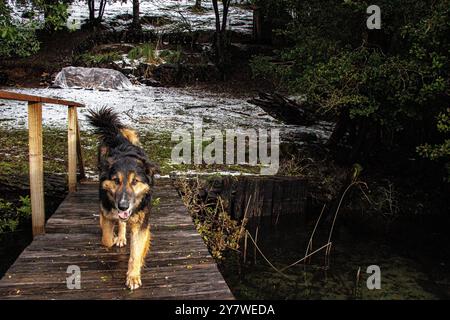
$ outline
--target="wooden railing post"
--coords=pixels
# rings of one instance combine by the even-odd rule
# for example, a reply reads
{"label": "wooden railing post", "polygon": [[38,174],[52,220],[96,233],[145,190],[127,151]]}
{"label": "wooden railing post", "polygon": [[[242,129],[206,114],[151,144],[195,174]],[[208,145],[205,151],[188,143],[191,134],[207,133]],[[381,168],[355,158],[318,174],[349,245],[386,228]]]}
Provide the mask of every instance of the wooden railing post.
{"label": "wooden railing post", "polygon": [[77,113],[76,106],[69,106],[68,109],[68,186],[69,192],[75,192],[77,188],[77,179],[76,175],[77,171],[76,169],[77,165]]}
{"label": "wooden railing post", "polygon": [[33,236],[45,233],[44,225],[45,225],[44,189],[43,172],[43,154],[42,131],[42,103],[38,102],[28,102],[28,116],[29,138],[29,164],[30,186],[32,213],[32,226]]}
{"label": "wooden railing post", "polygon": [[78,119],[78,115],[76,111],[76,121],[77,127],[76,125],[77,144],[77,155],[78,167],[80,178],[81,179],[85,179],[86,175],[85,176],[84,163],[82,153],[81,139],[79,126]]}

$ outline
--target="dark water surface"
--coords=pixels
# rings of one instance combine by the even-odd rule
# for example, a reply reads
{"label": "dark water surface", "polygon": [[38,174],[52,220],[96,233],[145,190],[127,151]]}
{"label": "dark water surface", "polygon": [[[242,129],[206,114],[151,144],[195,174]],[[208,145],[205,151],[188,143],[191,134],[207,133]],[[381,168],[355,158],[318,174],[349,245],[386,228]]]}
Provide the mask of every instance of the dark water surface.
{"label": "dark water surface", "polygon": [[[416,229],[412,226],[399,230],[394,230],[389,235],[365,233],[364,227],[346,227],[346,221],[336,229],[332,239],[333,244],[328,269],[326,265],[324,250],[313,256],[310,262],[305,265],[301,263],[283,271],[284,276],[276,271],[258,253],[255,262],[253,254],[254,247],[249,239],[248,242],[246,263],[232,255],[220,264],[220,268],[237,299],[400,299],[450,299],[450,251],[447,245],[449,236],[442,224],[428,225],[415,221]],[[307,244],[314,225],[305,225],[304,221],[290,221],[276,227],[265,226],[260,227],[258,245],[269,261],[279,270],[304,257]],[[371,273],[367,273],[367,268],[372,265],[377,265],[380,269],[381,289],[369,290],[366,283]],[[313,243],[313,250],[317,249],[327,242],[330,227],[324,225],[317,230]]]}

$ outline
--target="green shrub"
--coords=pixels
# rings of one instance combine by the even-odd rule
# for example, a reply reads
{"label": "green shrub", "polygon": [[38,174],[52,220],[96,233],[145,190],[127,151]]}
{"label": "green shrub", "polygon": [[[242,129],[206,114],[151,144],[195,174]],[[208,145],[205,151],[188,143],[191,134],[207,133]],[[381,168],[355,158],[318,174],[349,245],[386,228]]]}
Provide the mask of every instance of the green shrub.
{"label": "green shrub", "polygon": [[19,206],[15,207],[12,203],[0,198],[0,212],[1,216],[0,221],[0,234],[7,232],[15,232],[20,223],[25,222],[30,220],[31,216],[31,201],[29,196],[21,197],[20,195],[19,200]]}
{"label": "green shrub", "polygon": [[[273,57],[253,57],[251,64],[254,78],[269,80],[274,87],[292,94],[304,94],[306,98],[305,105],[318,111],[327,113],[342,124],[339,137],[333,136],[332,146],[352,149],[348,156],[350,161],[368,161],[374,156],[387,160],[402,153],[405,161],[417,155],[416,150],[431,159],[441,159],[448,154],[448,133],[442,130],[442,115],[449,106],[448,102],[450,83],[450,0],[434,1],[419,1],[381,0],[377,3],[382,9],[382,29],[376,32],[368,31],[365,25],[367,1],[348,1],[326,0],[322,1],[268,0],[256,0],[267,15],[281,14],[277,11],[289,11],[293,13],[284,30],[277,32],[288,39],[291,45],[283,49]],[[440,133],[442,137],[440,142],[433,138]],[[435,122],[439,114],[440,120],[441,125]]]}
{"label": "green shrub", "polygon": [[14,24],[11,18],[11,10],[4,1],[0,1],[0,57],[15,57],[13,56],[25,57],[35,53],[39,50],[39,43],[36,37],[35,32],[37,25],[34,23],[28,23]]}
{"label": "green shrub", "polygon": [[159,53],[156,49],[155,45],[152,43],[146,43],[136,47],[129,51],[128,55],[127,55],[129,59],[134,60],[142,59],[144,62],[154,64],[159,64],[163,62],[159,55]]}
{"label": "green shrub", "polygon": [[101,54],[84,53],[75,59],[80,61],[84,64],[89,67],[93,67],[105,65],[122,59],[122,57],[119,53],[115,52],[110,52]]}
{"label": "green shrub", "polygon": [[159,54],[159,57],[168,63],[179,63],[181,59],[182,53],[181,49],[179,47],[176,51],[170,50],[161,50]]}

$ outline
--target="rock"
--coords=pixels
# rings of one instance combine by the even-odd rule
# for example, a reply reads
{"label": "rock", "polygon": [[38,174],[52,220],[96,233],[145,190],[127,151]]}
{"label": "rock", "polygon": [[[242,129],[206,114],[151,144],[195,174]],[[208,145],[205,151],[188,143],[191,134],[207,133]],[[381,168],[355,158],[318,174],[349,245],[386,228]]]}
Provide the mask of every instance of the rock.
{"label": "rock", "polygon": [[120,90],[129,89],[133,86],[129,79],[119,71],[111,69],[101,68],[68,67],[61,70],[55,78],[54,85],[61,88],[78,88],[102,90],[107,90],[111,89]]}

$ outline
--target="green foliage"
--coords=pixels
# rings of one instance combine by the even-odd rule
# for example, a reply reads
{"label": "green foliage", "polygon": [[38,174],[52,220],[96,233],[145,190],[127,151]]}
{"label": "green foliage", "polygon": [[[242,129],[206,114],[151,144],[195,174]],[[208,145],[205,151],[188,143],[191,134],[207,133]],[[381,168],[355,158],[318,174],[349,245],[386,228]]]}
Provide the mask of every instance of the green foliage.
{"label": "green foliage", "polygon": [[157,50],[153,43],[146,43],[136,47],[129,51],[127,57],[132,60],[138,60],[140,59],[147,63],[153,64],[170,63],[177,63],[181,60],[182,52],[180,48],[177,48],[177,50]]}
{"label": "green foliage", "polygon": [[0,57],[15,57],[13,56],[25,57],[35,53],[39,50],[39,43],[35,34],[36,24],[32,22],[26,23],[14,23],[11,18],[11,14],[10,9],[4,1],[0,1]]}
{"label": "green foliage", "polygon": [[146,43],[136,47],[129,51],[128,56],[129,59],[134,60],[142,59],[143,61],[148,63],[157,64],[161,63],[161,60],[156,49],[154,44],[152,43]]}
{"label": "green foliage", "polygon": [[24,197],[20,196],[19,199],[19,206],[15,207],[12,203],[0,198],[0,233],[10,232],[14,232],[17,228],[21,222],[28,221],[31,217],[31,201],[28,195]]}
{"label": "green foliage", "polygon": [[115,52],[109,52],[100,54],[85,53],[77,57],[76,59],[88,67],[96,67],[109,64],[113,62],[114,61],[122,60],[122,56],[119,53]]}
{"label": "green foliage", "polygon": [[13,232],[17,229],[19,222],[17,219],[7,218],[1,218],[0,221],[0,234],[7,232]]}
{"label": "green foliage", "polygon": [[[295,94],[306,94],[306,104],[315,107],[318,112],[326,112],[338,118],[345,114],[351,116],[347,126],[347,133],[364,122],[371,129],[366,131],[364,139],[373,141],[373,135],[378,133],[376,144],[387,152],[395,149],[396,144],[409,144],[408,149],[412,157],[417,145],[424,145],[417,150],[431,159],[436,159],[448,154],[448,141],[430,146],[423,139],[435,136],[436,128],[443,127],[442,113],[447,109],[450,95],[450,0],[434,1],[421,1],[381,0],[375,4],[380,6],[382,14],[382,30],[370,32],[365,25],[369,1],[353,0],[296,1],[286,0],[280,1],[263,0],[255,2],[266,9],[267,14],[277,15],[284,10],[292,13],[286,29],[278,31],[293,44],[270,57],[254,57],[251,63],[254,78],[269,80],[276,89],[283,89]],[[440,124],[434,123],[440,114]],[[441,134],[445,136],[444,132],[439,128]]]}
{"label": "green foliage", "polygon": [[19,196],[20,205],[16,210],[18,217],[24,219],[29,219],[31,216],[32,211],[31,208],[31,200],[29,196],[24,196],[26,197]]}
{"label": "green foliage", "polygon": [[170,50],[161,50],[159,54],[159,57],[168,63],[179,63],[181,59],[182,55],[182,52],[180,48],[176,48],[178,49],[176,51]]}
{"label": "green foliage", "polygon": [[141,52],[140,47],[135,47],[129,51],[127,55],[128,58],[132,60],[136,60],[140,58],[141,56]]}
{"label": "green foliage", "polygon": [[273,62],[273,60],[271,57],[263,56],[255,56],[250,62],[250,66],[252,70],[252,74],[253,78],[258,80],[263,79],[272,83],[275,88],[279,88],[283,87],[287,83],[291,83],[295,80],[292,77],[293,73],[290,67],[290,65],[286,64],[281,65]]}
{"label": "green foliage", "polygon": [[450,183],[450,140],[449,136],[450,130],[450,107],[444,112],[440,113],[438,117],[437,127],[438,131],[446,137],[442,143],[433,145],[427,144],[422,145],[417,148],[418,153],[422,156],[436,161],[441,161],[445,162],[445,166],[447,170],[447,174],[446,181]]}
{"label": "green foliage", "polygon": [[5,200],[0,198],[0,211],[5,213],[9,213],[13,212],[13,207],[12,203],[5,201]]}
{"label": "green foliage", "polygon": [[36,30],[43,24],[38,20],[39,16],[38,11],[43,10],[45,19],[44,28],[48,31],[54,31],[64,28],[68,17],[68,3],[56,1],[50,4],[43,0],[34,0],[35,9],[27,14],[27,22],[15,21],[11,18],[11,10],[5,0],[0,2],[0,57],[27,57],[37,52],[40,48],[40,44],[36,36]]}
{"label": "green foliage", "polygon": [[68,10],[69,3],[59,2],[49,4],[42,0],[38,0],[45,13],[45,28],[50,31],[62,30],[65,26],[69,15]]}

